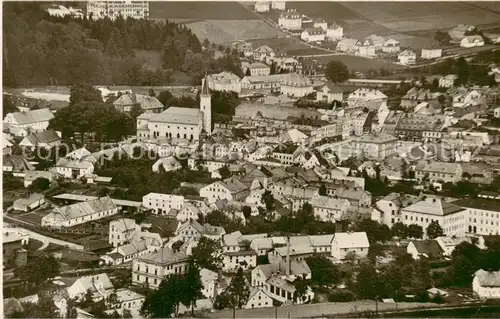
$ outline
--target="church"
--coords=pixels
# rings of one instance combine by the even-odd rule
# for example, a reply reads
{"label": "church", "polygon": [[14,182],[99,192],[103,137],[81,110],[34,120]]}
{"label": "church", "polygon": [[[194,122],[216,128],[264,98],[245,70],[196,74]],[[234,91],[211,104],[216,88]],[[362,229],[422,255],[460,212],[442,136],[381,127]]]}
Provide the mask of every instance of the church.
{"label": "church", "polygon": [[170,107],[161,113],[144,113],[137,117],[137,136],[138,140],[167,139],[172,141],[177,140],[198,141],[203,131],[209,136],[211,133],[211,96],[209,90],[206,75],[202,82],[202,88],[200,96],[200,105],[199,109],[192,108]]}

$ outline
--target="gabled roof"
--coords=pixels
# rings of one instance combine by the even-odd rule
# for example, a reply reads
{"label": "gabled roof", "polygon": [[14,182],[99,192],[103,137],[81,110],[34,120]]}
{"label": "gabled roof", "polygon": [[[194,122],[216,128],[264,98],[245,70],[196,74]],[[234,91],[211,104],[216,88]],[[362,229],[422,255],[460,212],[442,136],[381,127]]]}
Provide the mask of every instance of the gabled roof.
{"label": "gabled roof", "polygon": [[112,104],[117,105],[130,105],[139,104],[143,110],[147,110],[154,109],[163,108],[163,105],[156,97],[142,94],[130,93],[126,94],[123,94]]}
{"label": "gabled roof", "polygon": [[155,264],[165,265],[183,262],[185,262],[188,260],[188,256],[181,252],[175,252],[171,249],[165,246],[161,248],[156,252],[144,255],[145,256],[138,257],[138,260],[146,262],[157,263]]}
{"label": "gabled roof", "polygon": [[34,145],[45,143],[47,144],[61,140],[59,136],[55,131],[51,130],[46,131],[34,133],[29,134],[26,138]]}
{"label": "gabled roof", "polygon": [[15,121],[20,125],[36,123],[40,122],[49,121],[54,118],[54,114],[48,109],[39,109],[37,110],[32,110],[24,112],[19,112],[11,113]]}
{"label": "gabled roof", "polygon": [[414,246],[419,254],[421,254],[426,256],[430,258],[431,257],[436,257],[440,256],[443,252],[443,251],[439,244],[436,240],[415,240],[411,242]]}
{"label": "gabled roof", "polygon": [[194,125],[199,125],[202,118],[201,111],[197,108],[174,107],[170,107],[163,112],[155,115],[147,119],[151,122],[170,123],[174,123]]}
{"label": "gabled roof", "polygon": [[52,218],[62,221],[66,220],[70,220],[99,212],[108,211],[117,208],[109,196],[103,197],[74,204],[60,207],[53,213],[49,214]]}
{"label": "gabled roof", "polygon": [[332,240],[337,242],[339,248],[366,248],[370,246],[366,232],[345,232],[341,233],[335,233]]}
{"label": "gabled roof", "polygon": [[33,170],[36,168],[31,164],[21,155],[10,155],[6,154],[8,155],[3,155],[3,166],[12,166],[13,168],[13,172],[20,172],[24,171]]}
{"label": "gabled roof", "polygon": [[500,287],[500,271],[486,271],[482,269],[476,271],[475,276],[478,280],[480,285],[483,287],[492,287],[496,288]]}

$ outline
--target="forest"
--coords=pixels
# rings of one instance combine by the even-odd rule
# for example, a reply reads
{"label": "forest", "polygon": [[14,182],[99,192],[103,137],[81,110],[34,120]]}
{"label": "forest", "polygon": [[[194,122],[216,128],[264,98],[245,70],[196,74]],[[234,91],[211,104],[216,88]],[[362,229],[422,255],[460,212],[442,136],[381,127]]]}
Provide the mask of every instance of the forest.
{"label": "forest", "polygon": [[[184,72],[193,78],[197,85],[205,71],[217,72],[225,68],[240,73],[240,62],[237,54],[228,50],[226,56],[214,59],[215,50],[213,46],[204,49],[198,38],[187,28],[168,21],[162,22],[147,20],[123,19],[119,18],[113,21],[108,19],[94,20],[52,17],[42,10],[40,2],[8,2],[3,5],[4,9],[4,47],[3,62],[4,72],[3,77],[4,85],[8,87],[24,87],[42,85],[72,85],[78,83],[88,83],[103,85],[170,85],[174,72]],[[148,68],[145,60],[136,57],[135,50],[151,50],[160,51],[162,56],[162,67],[157,69]]]}

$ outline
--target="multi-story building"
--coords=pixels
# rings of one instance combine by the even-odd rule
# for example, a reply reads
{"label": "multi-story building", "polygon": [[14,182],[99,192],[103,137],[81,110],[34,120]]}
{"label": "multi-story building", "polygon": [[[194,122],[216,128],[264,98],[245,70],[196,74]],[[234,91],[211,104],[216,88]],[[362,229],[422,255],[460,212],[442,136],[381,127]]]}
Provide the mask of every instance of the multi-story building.
{"label": "multi-story building", "polygon": [[326,38],[331,41],[336,41],[343,38],[343,28],[340,26],[334,23],[331,23],[326,30]]}
{"label": "multi-story building", "polygon": [[312,81],[308,78],[302,75],[296,74],[290,74],[289,77],[282,79],[281,86],[280,90],[283,95],[287,95],[293,97],[303,97],[309,94],[314,92],[314,85]]}
{"label": "multi-story building", "polygon": [[267,65],[261,62],[255,62],[250,64],[246,63],[242,63],[242,65],[243,73],[248,76],[268,76],[270,73],[270,67]]}
{"label": "multi-story building", "polygon": [[114,220],[109,223],[109,243],[113,245],[113,247],[117,247],[129,243],[136,233],[140,231],[140,225],[137,225],[134,219],[124,218]]}
{"label": "multi-story building", "polygon": [[30,130],[37,132],[38,131],[46,131],[50,120],[54,118],[54,114],[47,108],[42,108],[44,109],[32,110],[24,112],[20,112],[8,113],[5,117],[3,122],[12,128]]}
{"label": "multi-story building", "polygon": [[276,55],[275,54],[274,50],[270,47],[266,45],[262,45],[254,50],[253,52],[253,56],[256,61],[266,61],[269,59],[274,57]]}
{"label": "multi-story building", "polygon": [[107,18],[114,20],[120,16],[125,19],[129,18],[138,19],[149,19],[149,1],[88,1],[86,9],[88,17],[94,19],[102,19]]}
{"label": "multi-story building", "polygon": [[418,104],[422,102],[426,102],[437,101],[437,96],[431,93],[429,89],[414,87],[407,92],[405,96],[402,97],[401,102],[401,106],[405,109],[409,110],[413,110]]}
{"label": "multi-story building", "polygon": [[355,105],[360,102],[363,102],[378,101],[382,104],[383,102],[387,103],[388,97],[380,91],[376,89],[366,88],[361,88],[356,90],[350,94],[349,95],[347,100],[349,105]]}
{"label": "multi-story building", "polygon": [[454,83],[458,76],[453,74],[449,74],[451,75],[442,76],[444,77],[439,78],[439,87],[446,88],[452,88],[454,85]]}
{"label": "multi-story building", "polygon": [[326,36],[326,32],[323,28],[319,27],[315,27],[313,28],[306,28],[301,34],[301,39],[307,42],[321,42],[325,41]]}
{"label": "multi-story building", "polygon": [[282,11],[286,9],[286,1],[273,1],[275,0],[271,1],[271,8],[274,10],[278,10]]}
{"label": "multi-story building", "polygon": [[382,52],[389,53],[396,53],[400,51],[400,42],[394,39],[389,39],[384,42],[383,43],[381,47]]}
{"label": "multi-story building", "polygon": [[319,220],[327,222],[327,221],[332,222],[339,221],[345,218],[345,212],[346,214],[350,205],[349,201],[345,199],[339,199],[327,196],[322,196],[318,194],[312,197],[310,203],[313,207],[314,215]]}
{"label": "multi-story building", "polygon": [[427,177],[429,182],[442,182],[446,183],[448,182],[455,183],[461,180],[463,171],[461,165],[457,163],[435,162],[426,162],[416,166],[415,173],[415,177],[419,182],[423,182]]}
{"label": "multi-story building", "polygon": [[316,101],[318,102],[322,102],[331,103],[334,101],[338,101],[342,102],[343,100],[343,90],[338,86],[337,86],[330,81],[328,81],[328,82],[316,91]]}
{"label": "multi-story building", "polygon": [[55,228],[70,227],[82,224],[91,221],[96,220],[114,215],[118,213],[119,207],[115,205],[109,196],[99,198],[66,206],[63,206],[55,209],[55,211],[48,214],[41,219],[41,227],[51,227]]}
{"label": "multi-story building", "polygon": [[285,12],[281,14],[278,20],[278,24],[281,29],[289,30],[293,31],[297,31],[302,29],[302,19],[300,14],[294,9],[290,9]]}
{"label": "multi-story building", "polygon": [[416,224],[422,227],[425,233],[428,226],[433,222],[438,222],[446,236],[451,236],[464,237],[467,231],[468,219],[467,210],[453,203],[447,202],[440,198],[432,196],[427,196],[421,200],[407,207],[401,209],[401,222],[407,225]]}
{"label": "multi-story building", "polygon": [[211,204],[221,199],[226,199],[230,201],[236,201],[243,200],[250,194],[248,186],[244,184],[233,176],[227,179],[222,181],[218,181],[208,185],[200,189],[200,196],[206,198]]}
{"label": "multi-story building", "polygon": [[442,48],[428,49],[423,48],[421,51],[421,58],[424,59],[433,59],[440,58],[442,55]]}
{"label": "multi-story building", "polygon": [[401,222],[401,209],[402,209],[418,201],[418,196],[411,195],[405,194],[391,193],[377,201],[373,210],[372,215],[372,220],[375,220],[390,227],[391,227],[396,223]]}
{"label": "multi-story building", "polygon": [[344,232],[342,233],[335,233],[332,239],[331,244],[331,256],[339,260],[343,260],[349,253],[354,254],[359,258],[367,257],[370,246],[366,232]]}
{"label": "multi-story building", "polygon": [[258,12],[269,12],[270,8],[270,4],[269,1],[256,1],[254,7],[255,11]]}
{"label": "multi-story building", "polygon": [[241,91],[241,87],[240,78],[236,75],[230,72],[224,71],[220,73],[208,75],[207,80],[209,89],[216,91],[226,91],[240,93]]}
{"label": "multi-story building", "polygon": [[188,265],[188,256],[181,252],[174,251],[167,247],[161,247],[158,251],[141,256],[133,260],[132,267],[132,284],[135,285],[145,286],[151,289],[157,289],[164,278],[171,274],[180,274],[186,272]]}
{"label": "multi-story building", "polygon": [[384,133],[374,133],[361,136],[354,140],[351,145],[353,153],[358,156],[362,156],[366,157],[370,159],[378,160],[382,160],[387,157],[396,153],[396,147],[398,142],[397,138],[391,135]]}
{"label": "multi-story building", "polygon": [[479,198],[475,199],[471,198],[465,198],[452,203],[467,210],[468,218],[468,223],[467,232],[472,234],[489,235],[500,235],[500,200],[493,199]]}
{"label": "multi-story building", "polygon": [[171,209],[179,210],[183,208],[184,202],[184,198],[183,196],[167,194],[157,193],[150,193],[142,197],[142,205],[147,209],[151,210],[155,214],[165,215],[169,213]]}
{"label": "multi-story building", "polygon": [[405,50],[398,55],[398,60],[400,64],[405,65],[412,65],[416,63],[416,55],[413,51],[409,50]]}

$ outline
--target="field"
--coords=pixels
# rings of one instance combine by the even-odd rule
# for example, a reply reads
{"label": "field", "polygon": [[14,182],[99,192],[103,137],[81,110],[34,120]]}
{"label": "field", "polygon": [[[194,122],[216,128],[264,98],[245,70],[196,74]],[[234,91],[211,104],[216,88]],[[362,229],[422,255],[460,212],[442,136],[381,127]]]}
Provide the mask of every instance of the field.
{"label": "field", "polygon": [[290,56],[308,55],[317,54],[323,54],[328,53],[322,50],[310,47],[301,42],[297,39],[293,38],[269,38],[265,39],[258,39],[248,41],[252,44],[255,49],[263,45],[267,45],[274,49],[277,54],[286,53]]}
{"label": "field", "polygon": [[149,5],[150,17],[154,19],[167,19],[171,20],[176,19],[230,20],[258,20],[257,16],[237,2],[216,2],[186,1],[152,1]]}
{"label": "field", "polygon": [[361,57],[356,56],[344,55],[336,55],[334,56],[315,57],[314,59],[318,60],[319,63],[325,64],[332,60],[336,60],[345,63],[350,71],[366,72],[370,70],[377,70],[383,68],[389,70],[393,70],[403,68],[399,65],[388,62],[380,60],[369,59]]}

